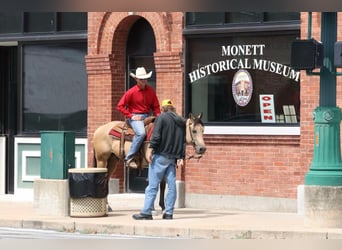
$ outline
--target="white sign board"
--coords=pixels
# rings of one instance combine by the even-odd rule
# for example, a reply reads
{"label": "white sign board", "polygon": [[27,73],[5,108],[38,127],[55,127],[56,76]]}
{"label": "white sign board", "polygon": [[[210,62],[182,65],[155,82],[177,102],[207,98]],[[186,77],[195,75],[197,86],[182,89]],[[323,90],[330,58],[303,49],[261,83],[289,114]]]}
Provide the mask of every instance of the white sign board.
{"label": "white sign board", "polygon": [[262,123],[275,123],[276,121],[275,117],[274,104],[274,98],[272,94],[266,94],[262,95],[259,95],[260,105],[260,111],[261,119]]}

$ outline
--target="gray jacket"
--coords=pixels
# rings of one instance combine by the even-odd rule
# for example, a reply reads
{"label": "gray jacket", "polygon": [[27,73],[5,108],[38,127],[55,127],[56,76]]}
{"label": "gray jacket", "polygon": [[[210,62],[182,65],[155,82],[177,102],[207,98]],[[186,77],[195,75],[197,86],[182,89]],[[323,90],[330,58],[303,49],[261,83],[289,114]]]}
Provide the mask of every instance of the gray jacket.
{"label": "gray jacket", "polygon": [[169,111],[161,113],[156,119],[154,127],[153,132],[151,137],[150,146],[156,154],[160,154],[168,158],[181,159],[185,159],[186,137],[186,120],[182,117],[173,112]]}

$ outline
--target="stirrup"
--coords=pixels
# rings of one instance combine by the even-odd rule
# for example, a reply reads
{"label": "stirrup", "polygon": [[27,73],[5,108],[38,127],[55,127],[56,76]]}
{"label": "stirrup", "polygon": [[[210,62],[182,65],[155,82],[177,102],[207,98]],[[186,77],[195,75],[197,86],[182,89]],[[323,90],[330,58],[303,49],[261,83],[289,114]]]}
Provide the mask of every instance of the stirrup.
{"label": "stirrup", "polygon": [[138,168],[138,167],[134,159],[134,157],[131,158],[127,160],[125,160],[125,166],[128,167],[134,168]]}

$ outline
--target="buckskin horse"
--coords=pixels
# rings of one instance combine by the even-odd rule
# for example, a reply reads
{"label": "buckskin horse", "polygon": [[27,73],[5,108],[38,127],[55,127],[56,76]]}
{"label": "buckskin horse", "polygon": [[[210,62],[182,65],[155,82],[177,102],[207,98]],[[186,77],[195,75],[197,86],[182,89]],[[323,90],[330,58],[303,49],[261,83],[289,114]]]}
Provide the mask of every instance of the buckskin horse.
{"label": "buckskin horse", "polygon": [[[117,167],[120,161],[123,161],[125,154],[129,150],[131,143],[131,139],[127,138],[127,134],[135,135],[134,134],[133,130],[128,128],[126,122],[122,121],[112,121],[99,127],[98,127],[94,133],[93,139],[94,155],[94,167],[103,168],[107,168],[107,183]],[[192,145],[195,153],[191,155],[187,155],[186,159],[200,159],[206,151],[206,147],[203,139],[204,125],[201,119],[202,117],[202,112],[196,117],[190,113],[186,121],[186,136],[185,140],[187,145]],[[149,148],[149,137],[144,142],[138,154],[139,157],[135,157],[138,167],[148,167],[148,151],[152,149]],[[164,179],[160,184],[160,189],[159,206],[164,210],[165,206],[164,202],[165,186],[166,184]],[[153,124],[153,119],[146,118],[145,127],[148,134]],[[125,131],[121,131],[116,135],[112,133],[114,127]]]}

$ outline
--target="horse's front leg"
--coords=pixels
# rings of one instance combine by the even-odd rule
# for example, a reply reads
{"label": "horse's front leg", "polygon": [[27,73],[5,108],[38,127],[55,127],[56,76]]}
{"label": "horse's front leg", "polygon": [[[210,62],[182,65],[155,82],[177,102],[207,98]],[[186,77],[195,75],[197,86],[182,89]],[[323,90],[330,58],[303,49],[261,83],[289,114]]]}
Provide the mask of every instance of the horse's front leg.
{"label": "horse's front leg", "polygon": [[165,198],[165,191],[166,185],[165,176],[160,183],[160,192],[159,201],[159,205],[162,209],[163,212],[165,209],[165,201],[164,196]]}

